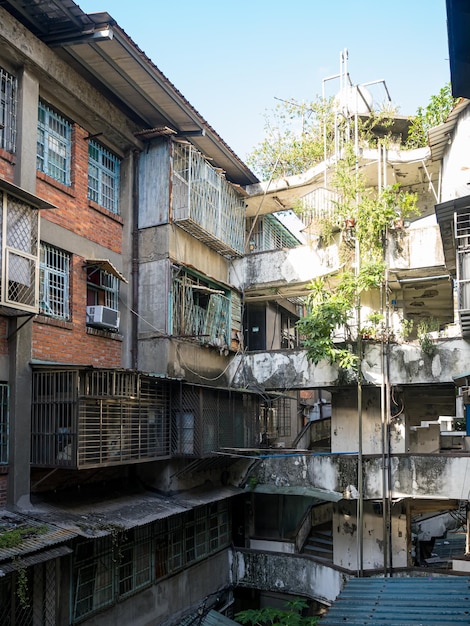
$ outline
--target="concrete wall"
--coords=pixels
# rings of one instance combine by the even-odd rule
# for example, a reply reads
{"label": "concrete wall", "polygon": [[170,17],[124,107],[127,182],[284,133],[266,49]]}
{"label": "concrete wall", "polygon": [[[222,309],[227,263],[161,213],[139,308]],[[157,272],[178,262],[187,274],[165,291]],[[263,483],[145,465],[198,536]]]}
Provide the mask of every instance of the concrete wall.
{"label": "concrete wall", "polygon": [[[357,502],[344,500],[334,505],[333,522],[333,560],[335,565],[353,571],[357,570],[360,566],[358,552]],[[384,568],[384,530],[382,513],[380,508],[375,509],[373,502],[365,502],[363,518],[363,554],[362,565],[365,570],[379,570]],[[391,533],[392,561],[393,567],[406,567],[408,563],[408,547],[406,514],[398,505],[392,511]]]}
{"label": "concrete wall", "polygon": [[444,202],[455,198],[467,196],[469,194],[470,172],[470,157],[468,149],[470,138],[470,107],[467,107],[460,115],[446,151],[443,161],[442,172],[442,182],[441,201]]}
{"label": "concrete wall", "polygon": [[[229,370],[229,375],[234,386],[243,387],[251,381],[267,389],[277,389],[328,388],[347,383],[353,384],[355,377],[354,372],[340,372],[336,366],[323,361],[316,365],[307,360],[306,352],[302,350],[290,351],[280,352],[247,353],[234,357]],[[436,353],[432,357],[424,354],[418,342],[398,344],[390,344],[390,367],[389,380],[392,385],[416,384],[453,383],[453,377],[458,376],[467,371],[470,357],[470,342],[459,338],[435,339]],[[384,376],[383,368],[382,347],[381,343],[365,342],[364,347],[364,354],[362,362],[362,372],[365,382],[380,385]]]}
{"label": "concrete wall", "polygon": [[[459,456],[427,454],[423,455],[395,455],[391,457],[391,490],[393,498],[412,498],[461,499],[470,492],[470,478],[467,468],[469,456],[464,452]],[[350,486],[357,490],[357,455],[330,455],[310,453],[301,453],[297,456],[272,451],[272,458],[263,459],[251,473],[255,476],[258,484],[309,487],[345,494]],[[378,453],[374,456],[364,456],[364,499],[381,499],[383,482],[382,456]]]}
{"label": "concrete wall", "polygon": [[235,555],[234,571],[235,575],[235,583],[243,587],[253,588],[264,591],[273,591],[307,597],[328,605],[333,602],[341,590],[347,576],[332,568],[313,561],[300,555],[283,555],[279,554],[236,550]]}

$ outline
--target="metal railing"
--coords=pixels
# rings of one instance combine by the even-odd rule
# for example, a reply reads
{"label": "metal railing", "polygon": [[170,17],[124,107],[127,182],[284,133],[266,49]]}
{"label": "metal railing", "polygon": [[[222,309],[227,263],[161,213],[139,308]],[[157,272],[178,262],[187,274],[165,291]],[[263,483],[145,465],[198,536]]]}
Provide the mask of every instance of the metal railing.
{"label": "metal railing", "polygon": [[192,145],[175,143],[173,162],[173,198],[172,205],[174,222],[183,229],[224,256],[241,256],[244,251],[245,207],[242,198],[225,179],[221,172],[213,168]]}
{"label": "metal railing", "polygon": [[250,218],[247,222],[247,231],[251,233],[247,248],[249,252],[259,252],[287,248],[294,248],[300,245],[299,240],[273,215],[266,215],[255,218]]}

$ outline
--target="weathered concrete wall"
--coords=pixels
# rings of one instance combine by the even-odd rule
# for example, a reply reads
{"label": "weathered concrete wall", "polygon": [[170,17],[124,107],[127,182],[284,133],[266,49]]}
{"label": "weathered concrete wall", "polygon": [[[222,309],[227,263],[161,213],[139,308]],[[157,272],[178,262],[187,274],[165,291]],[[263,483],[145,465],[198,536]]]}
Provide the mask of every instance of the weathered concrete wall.
{"label": "weathered concrete wall", "polygon": [[[335,366],[323,361],[316,365],[307,360],[306,352],[302,350],[248,353],[238,355],[233,359],[229,372],[233,386],[244,387],[250,382],[255,383],[267,389],[278,389],[327,388],[354,381],[354,372],[345,380],[342,372]],[[436,353],[432,357],[424,354],[418,343],[390,344],[390,365],[389,380],[392,385],[448,383],[453,383],[453,377],[458,376],[467,371],[470,358],[470,342],[459,338],[435,339]],[[380,386],[384,375],[383,369],[382,344],[373,342],[365,342],[362,364],[362,373],[366,382]]]}
{"label": "weathered concrete wall", "polygon": [[[308,245],[290,249],[276,250],[250,254],[240,259],[235,259],[232,264],[230,279],[240,290],[248,291],[259,288],[280,287],[287,285],[307,283],[313,279],[330,273],[341,265],[336,244],[323,249]],[[436,224],[420,227],[413,227],[391,232],[387,251],[389,267],[393,269],[413,269],[439,267],[444,267],[444,258],[439,228]]]}
{"label": "weathered concrete wall", "polygon": [[470,170],[470,158],[468,147],[470,132],[470,109],[468,106],[460,115],[443,160],[442,179],[442,194],[441,201],[444,202],[455,198],[467,196],[469,194]]}
{"label": "weathered concrete wall", "polygon": [[[358,552],[357,502],[343,500],[334,505],[333,522],[333,560],[335,565],[354,571],[360,567]],[[373,502],[365,502],[363,518],[363,546],[362,565],[365,570],[379,570],[384,568],[384,533],[382,513],[374,510]],[[406,515],[399,506],[392,511],[391,536],[392,561],[393,567],[406,567],[408,563],[408,551]]]}
{"label": "weathered concrete wall", "polygon": [[313,561],[300,555],[285,555],[237,550],[234,555],[235,583],[243,587],[253,588],[261,590],[288,593],[307,597],[328,605],[334,601],[341,590],[348,576],[332,568]]}
{"label": "weathered concrete wall", "polygon": [[195,610],[201,605],[206,597],[228,586],[232,582],[231,563],[229,550],[225,550],[181,572],[146,589],[139,594],[121,602],[105,612],[83,622],[87,626],[112,626],[119,624],[137,626],[145,626],[169,623],[177,624],[177,616],[190,611],[191,607]]}
{"label": "weathered concrete wall", "polygon": [[[444,499],[465,499],[470,491],[470,475],[467,469],[470,457],[466,452],[460,456],[434,455],[396,455],[391,457],[391,489],[393,498],[407,498],[405,497]],[[258,483],[279,486],[307,486],[344,494],[350,486],[357,490],[357,455],[330,455],[309,453],[292,456],[292,455],[273,452],[271,458],[265,458],[253,471]],[[381,499],[383,480],[382,458],[380,454],[364,458],[364,499]]]}
{"label": "weathered concrete wall", "polygon": [[277,250],[251,254],[233,261],[230,276],[231,282],[241,290],[255,289],[257,286],[272,287],[295,283],[306,283],[318,276],[324,275],[339,267],[339,262],[337,248],[333,246],[324,250],[316,250],[309,246],[300,246],[296,248]]}

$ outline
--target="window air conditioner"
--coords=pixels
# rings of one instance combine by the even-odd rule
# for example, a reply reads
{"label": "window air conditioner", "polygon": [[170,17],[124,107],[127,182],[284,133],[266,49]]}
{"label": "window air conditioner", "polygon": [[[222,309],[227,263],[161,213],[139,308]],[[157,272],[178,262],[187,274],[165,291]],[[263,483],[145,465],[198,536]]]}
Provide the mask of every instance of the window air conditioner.
{"label": "window air conditioner", "polygon": [[119,311],[105,306],[87,306],[86,311],[87,324],[94,327],[118,330],[119,326],[120,316]]}

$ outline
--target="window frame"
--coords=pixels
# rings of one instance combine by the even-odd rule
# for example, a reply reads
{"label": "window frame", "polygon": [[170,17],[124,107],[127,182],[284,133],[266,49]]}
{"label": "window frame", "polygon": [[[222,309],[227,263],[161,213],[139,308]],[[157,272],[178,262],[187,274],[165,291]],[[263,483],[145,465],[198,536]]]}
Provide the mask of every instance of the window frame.
{"label": "window frame", "polygon": [[[87,277],[87,306],[105,306],[114,310],[119,310],[119,289],[120,279],[113,274],[99,267],[89,266],[86,267]],[[95,279],[91,280],[94,276]]]}
{"label": "window frame", "polygon": [[[44,315],[66,321],[71,321],[71,311],[70,300],[71,292],[70,283],[72,258],[71,254],[57,247],[42,241],[40,247],[40,257],[39,270],[40,274],[39,297],[39,312]],[[45,258],[45,254],[52,255],[54,261],[60,261],[60,266],[46,263]],[[57,296],[52,297],[50,292],[61,293],[62,297]],[[47,292],[47,301],[45,297]]]}
{"label": "window frame", "polygon": [[[120,170],[121,159],[106,148],[101,144],[93,140],[89,140],[88,145],[88,182],[87,195],[88,199],[102,206],[111,212],[117,215],[119,214]],[[92,153],[96,152],[96,158]]]}
{"label": "window frame", "polygon": [[15,154],[16,150],[17,118],[18,84],[16,76],[15,76],[0,66],[0,125],[4,126],[0,128],[0,148],[5,150],[11,154]]}
{"label": "window frame", "polygon": [[67,186],[71,186],[71,163],[72,141],[72,123],[40,99],[38,105],[38,126],[37,149],[37,169],[50,177]]}

